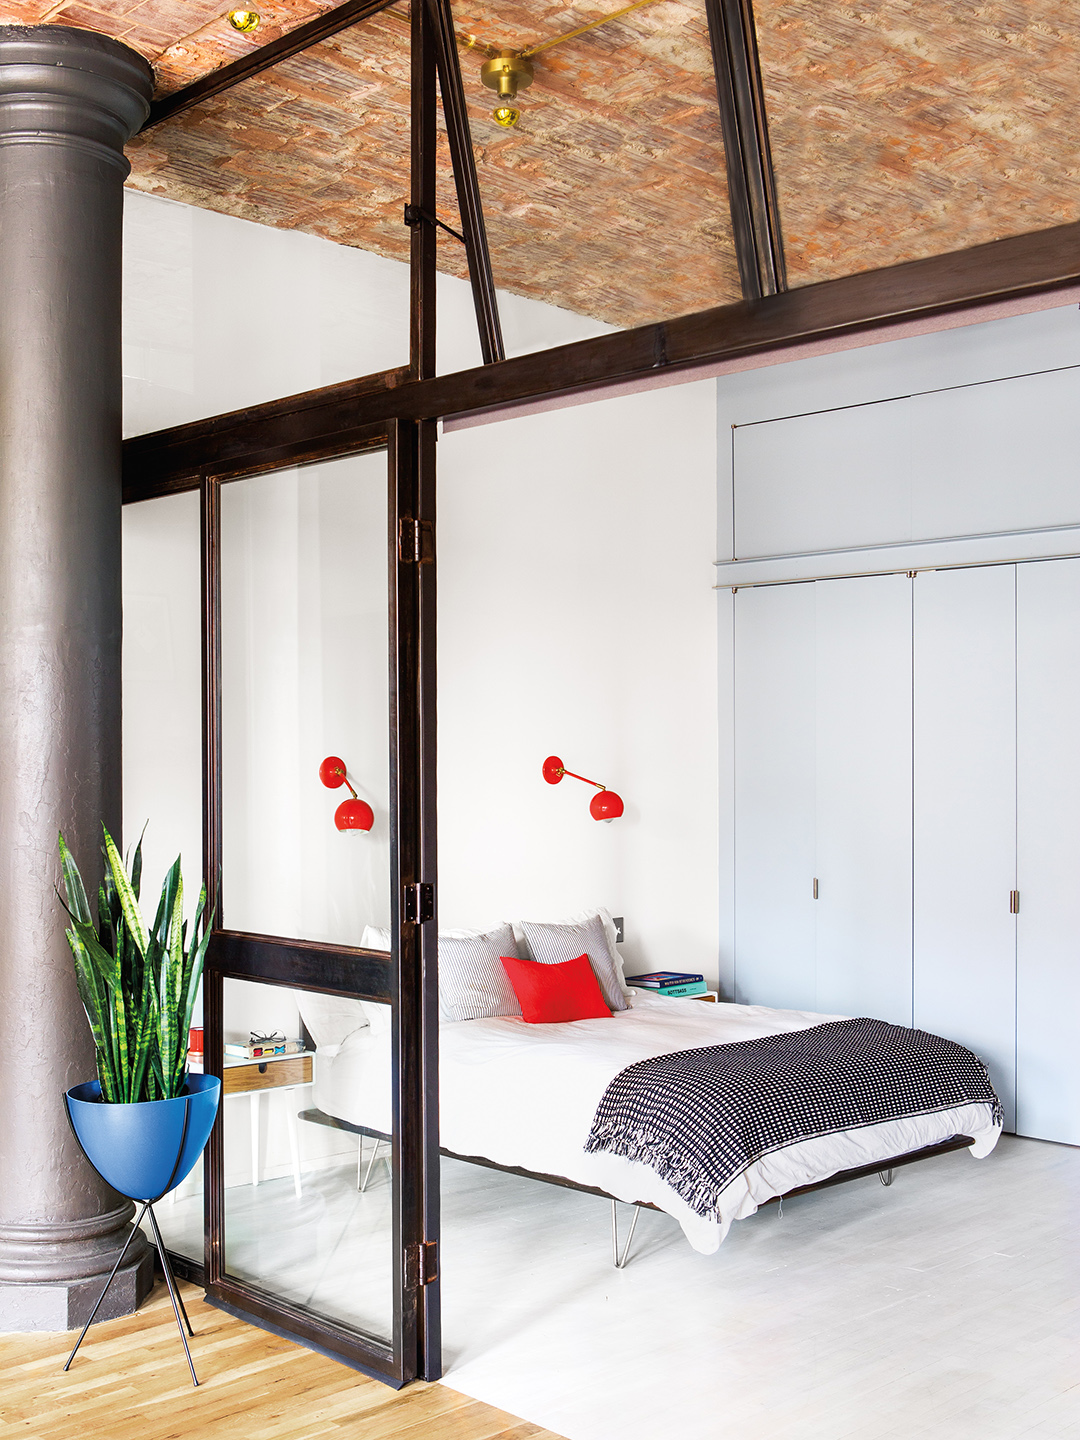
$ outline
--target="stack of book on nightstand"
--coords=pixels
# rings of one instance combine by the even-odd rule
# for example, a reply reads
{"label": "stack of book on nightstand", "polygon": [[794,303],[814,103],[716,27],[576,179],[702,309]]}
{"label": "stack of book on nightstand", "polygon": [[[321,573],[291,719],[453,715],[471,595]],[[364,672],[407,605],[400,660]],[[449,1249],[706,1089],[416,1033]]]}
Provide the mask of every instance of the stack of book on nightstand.
{"label": "stack of book on nightstand", "polygon": [[302,1053],[304,1046],[301,1040],[288,1040],[277,1034],[269,1036],[252,1036],[249,1043],[241,1043],[225,1042],[224,1047],[225,1057],[232,1059],[264,1059],[276,1056]]}
{"label": "stack of book on nightstand", "polygon": [[670,997],[683,997],[704,994],[708,991],[703,976],[699,974],[660,971],[627,978],[627,984],[653,993]]}

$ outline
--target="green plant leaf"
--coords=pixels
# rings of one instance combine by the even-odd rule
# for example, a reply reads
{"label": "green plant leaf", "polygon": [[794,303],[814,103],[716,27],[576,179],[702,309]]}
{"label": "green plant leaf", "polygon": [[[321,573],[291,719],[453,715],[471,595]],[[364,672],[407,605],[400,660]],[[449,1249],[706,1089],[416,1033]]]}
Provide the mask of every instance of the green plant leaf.
{"label": "green plant leaf", "polygon": [[58,841],[66,900],[65,907],[72,918],[90,924],[92,919],[85,890],[79,870],[69,850],[62,834],[58,832]]}
{"label": "green plant leaf", "polygon": [[148,934],[139,906],[115,843],[107,830],[103,827],[108,867],[119,899],[125,923],[129,932],[134,939],[141,953],[145,955],[148,938]]}

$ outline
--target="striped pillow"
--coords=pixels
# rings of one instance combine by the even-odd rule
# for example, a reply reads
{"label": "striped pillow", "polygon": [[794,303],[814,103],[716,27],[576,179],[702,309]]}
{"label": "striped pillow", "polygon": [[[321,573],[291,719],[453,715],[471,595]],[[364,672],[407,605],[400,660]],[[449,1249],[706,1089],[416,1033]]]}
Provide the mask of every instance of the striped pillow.
{"label": "striped pillow", "polygon": [[585,953],[588,957],[605,1002],[612,1011],[626,1010],[628,1006],[619,978],[618,966],[610,948],[603,920],[596,914],[581,922],[560,924],[521,922],[521,927],[532,959],[543,964],[565,963]]}
{"label": "striped pillow", "polygon": [[522,959],[511,925],[504,924],[489,933],[463,932],[440,933],[438,942],[440,1018],[448,1022],[521,1014],[521,1009],[501,961],[501,955]]}

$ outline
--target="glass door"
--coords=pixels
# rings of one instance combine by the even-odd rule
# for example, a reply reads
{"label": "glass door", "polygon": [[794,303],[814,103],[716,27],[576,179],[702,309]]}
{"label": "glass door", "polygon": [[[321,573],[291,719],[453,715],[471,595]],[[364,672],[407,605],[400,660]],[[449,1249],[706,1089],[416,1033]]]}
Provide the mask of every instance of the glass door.
{"label": "glass door", "polygon": [[205,1064],[223,1077],[223,1099],[207,1156],[205,1277],[209,1294],[230,1308],[327,1350],[396,1384],[439,1370],[434,841],[433,527],[424,475],[430,442],[426,427],[395,425],[377,449],[298,467],[203,480],[206,791],[204,844],[208,886],[217,908],[204,985]]}

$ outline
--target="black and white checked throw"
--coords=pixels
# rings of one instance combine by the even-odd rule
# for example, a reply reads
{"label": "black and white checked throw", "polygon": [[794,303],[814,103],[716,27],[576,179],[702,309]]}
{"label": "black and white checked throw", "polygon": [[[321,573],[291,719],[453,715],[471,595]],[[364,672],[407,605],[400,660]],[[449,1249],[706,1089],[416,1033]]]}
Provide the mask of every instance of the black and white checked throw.
{"label": "black and white checked throw", "polygon": [[935,1035],[866,1018],[830,1022],[795,1032],[665,1054],[631,1064],[611,1080],[595,1114],[585,1151],[614,1153],[652,1168],[701,1216],[719,1219],[718,1198],[722,1190],[761,1156],[803,1140],[904,1117],[934,1113],[971,1103],[987,1103],[999,1123],[1003,1112],[983,1064],[970,1050]]}

